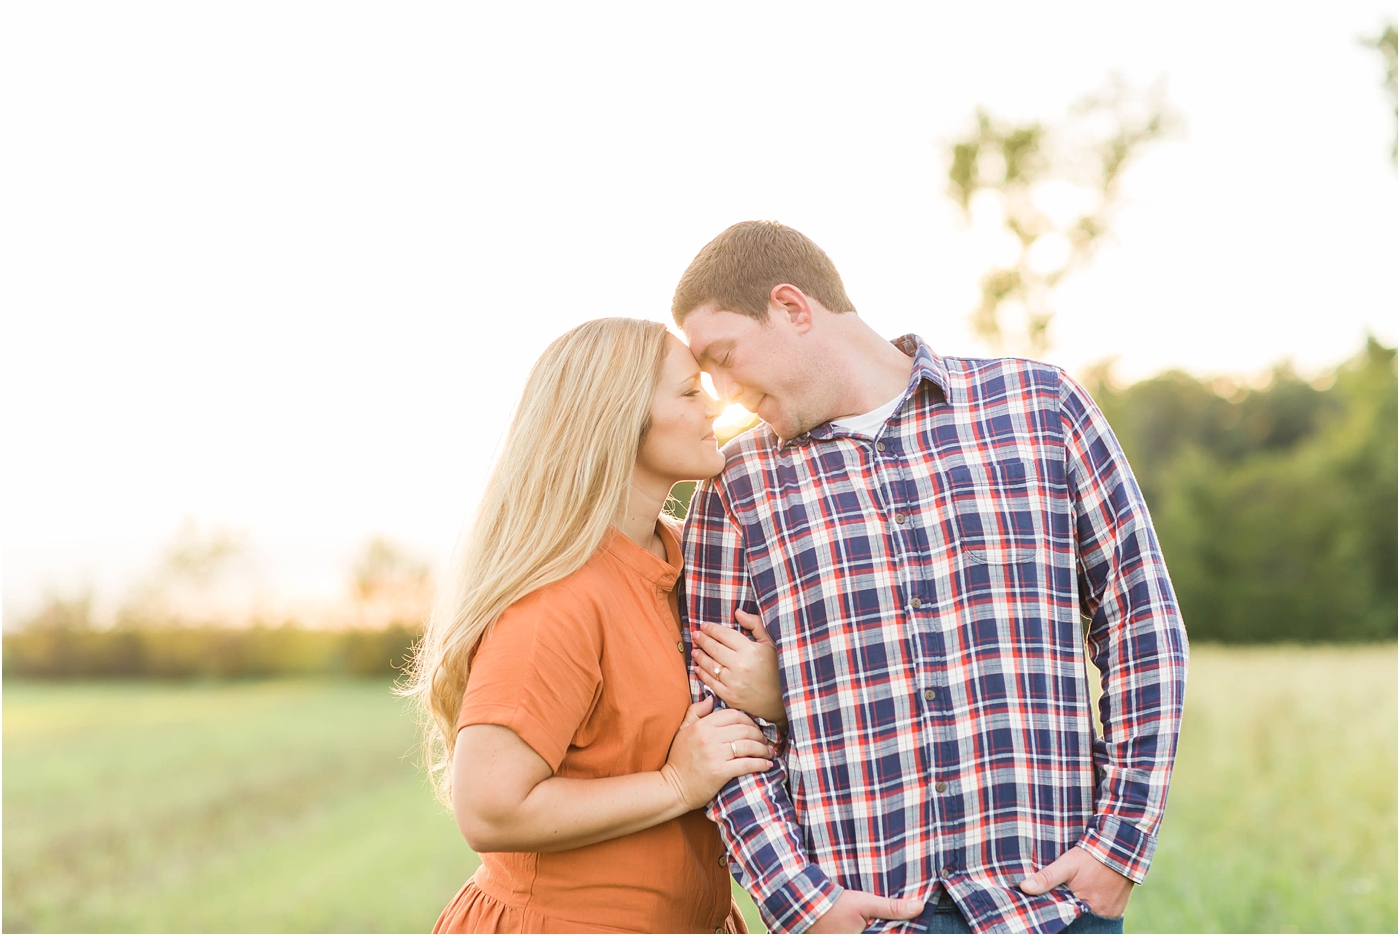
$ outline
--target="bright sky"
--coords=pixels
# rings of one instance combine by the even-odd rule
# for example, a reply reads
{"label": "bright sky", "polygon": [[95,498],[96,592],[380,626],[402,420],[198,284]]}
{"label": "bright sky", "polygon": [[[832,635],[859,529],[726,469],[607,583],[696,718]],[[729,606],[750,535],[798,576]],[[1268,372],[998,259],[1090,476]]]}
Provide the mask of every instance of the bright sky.
{"label": "bright sky", "polygon": [[1114,354],[1126,379],[1180,366],[1198,373],[1251,374],[1286,356],[1312,371],[1352,355],[1368,329],[1392,344],[1397,338],[1397,185],[1378,54],[1358,42],[1394,14],[1394,4],[593,4],[8,3],[0,32],[0,299],[0,520],[6,621],[32,609],[45,591],[92,585],[109,602],[122,596],[184,519],[247,533],[268,594],[313,601],[343,594],[349,562],[377,532],[440,564],[471,507],[526,370],[549,340],[585,318],[617,314],[666,319],[674,283],[696,250],[734,220],[775,217],[811,235],[835,260],[862,315],[886,335],[917,331],[946,354],[984,354],[964,326],[986,258],[945,197],[942,145],[965,131],[977,104],[1012,118],[1053,119],[1116,70],[1140,87],[1163,75],[1187,131],[1132,168],[1116,240],[1062,296],[1052,360],[1073,369]]}

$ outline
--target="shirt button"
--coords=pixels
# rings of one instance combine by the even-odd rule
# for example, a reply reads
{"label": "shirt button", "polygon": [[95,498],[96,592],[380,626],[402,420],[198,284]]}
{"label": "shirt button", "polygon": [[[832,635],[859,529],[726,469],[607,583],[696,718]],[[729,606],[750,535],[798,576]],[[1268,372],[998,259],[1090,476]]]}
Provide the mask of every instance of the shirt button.
{"label": "shirt button", "polygon": [[932,689],[926,689],[923,694],[923,698],[927,701],[934,701],[936,697],[936,692]]}
{"label": "shirt button", "polygon": [[[940,781],[935,784],[935,791],[939,793],[943,793],[947,790],[947,786],[946,782]],[[945,869],[946,874],[948,869]]]}
{"label": "shirt button", "polygon": [[912,608],[916,609],[916,610],[921,608],[923,603],[919,597],[914,597],[910,603]]}
{"label": "shirt button", "polygon": [[955,869],[951,866],[947,866],[942,869],[940,873],[942,877],[946,878],[950,876],[955,873]]}
{"label": "shirt button", "polygon": [[878,452],[884,452],[886,448],[885,444],[881,441],[876,443],[876,447]]}
{"label": "shirt button", "polygon": [[895,523],[903,525],[906,521],[906,515],[902,513],[896,513],[894,517]]}
{"label": "shirt button", "polygon": [[678,641],[676,645],[678,652],[684,653],[684,645],[683,641]]}
{"label": "shirt button", "polygon": [[718,863],[721,868],[728,868],[727,856],[721,854],[718,859]]}

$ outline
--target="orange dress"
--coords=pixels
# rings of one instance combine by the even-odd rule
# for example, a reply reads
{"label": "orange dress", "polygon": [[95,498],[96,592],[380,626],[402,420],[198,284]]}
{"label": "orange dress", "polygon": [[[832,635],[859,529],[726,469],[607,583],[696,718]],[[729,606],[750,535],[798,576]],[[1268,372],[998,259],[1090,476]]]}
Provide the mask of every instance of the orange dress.
{"label": "orange dress", "polygon": [[[611,528],[601,547],[580,571],[522,598],[506,610],[475,655],[458,725],[491,724],[511,728],[562,777],[602,778],[661,769],[691,700],[674,590],[682,566],[676,530],[659,523],[668,558],[665,562]],[[747,932],[731,897],[728,866],[716,826],[698,810],[651,828],[585,847],[554,853],[484,853],[481,866],[439,917],[433,932]]]}

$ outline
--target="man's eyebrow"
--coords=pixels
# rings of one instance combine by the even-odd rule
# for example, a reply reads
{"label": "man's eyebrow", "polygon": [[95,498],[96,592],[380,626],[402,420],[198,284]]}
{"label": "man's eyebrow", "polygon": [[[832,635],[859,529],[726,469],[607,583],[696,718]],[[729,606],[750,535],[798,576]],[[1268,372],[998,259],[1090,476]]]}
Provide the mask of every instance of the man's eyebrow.
{"label": "man's eyebrow", "polygon": [[697,356],[697,361],[703,364],[706,361],[717,363],[717,356],[721,356],[731,351],[734,346],[733,340],[722,340],[711,344],[705,347],[701,353]]}

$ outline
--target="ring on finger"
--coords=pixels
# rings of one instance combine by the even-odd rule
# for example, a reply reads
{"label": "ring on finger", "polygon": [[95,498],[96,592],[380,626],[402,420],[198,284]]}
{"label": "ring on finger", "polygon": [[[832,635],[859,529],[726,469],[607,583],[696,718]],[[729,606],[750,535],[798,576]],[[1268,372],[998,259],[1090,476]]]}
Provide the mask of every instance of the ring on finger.
{"label": "ring on finger", "polygon": [[722,671],[726,668],[721,664],[716,664],[714,670],[714,674],[716,678],[722,678]]}
{"label": "ring on finger", "polygon": [[732,759],[738,758],[737,748],[735,742],[731,740],[730,742],[731,752]]}

